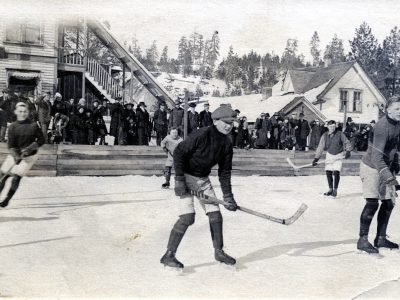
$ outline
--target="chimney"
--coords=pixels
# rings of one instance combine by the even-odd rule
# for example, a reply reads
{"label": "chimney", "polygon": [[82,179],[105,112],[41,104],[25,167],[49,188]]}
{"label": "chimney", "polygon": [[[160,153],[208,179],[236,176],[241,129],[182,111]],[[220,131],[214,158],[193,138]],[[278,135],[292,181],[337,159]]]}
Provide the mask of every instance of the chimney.
{"label": "chimney", "polygon": [[332,59],[329,57],[325,57],[324,60],[324,66],[325,68],[329,67],[332,63]]}

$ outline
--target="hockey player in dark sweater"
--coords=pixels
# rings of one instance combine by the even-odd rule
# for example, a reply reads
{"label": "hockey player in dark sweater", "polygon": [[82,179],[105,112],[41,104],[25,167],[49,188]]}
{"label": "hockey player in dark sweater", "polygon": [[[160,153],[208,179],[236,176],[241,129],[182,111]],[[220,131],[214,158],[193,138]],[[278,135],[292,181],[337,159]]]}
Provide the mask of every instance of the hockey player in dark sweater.
{"label": "hockey player in dark sweater", "polygon": [[[226,209],[234,211],[238,208],[232,193],[231,182],[232,156],[233,156],[233,146],[228,134],[232,131],[233,123],[236,119],[236,112],[227,106],[221,106],[212,113],[213,126],[202,128],[193,133],[176,147],[173,154],[174,158],[175,176],[175,193],[178,198],[176,202],[179,207],[179,218],[171,232],[166,253],[161,259],[161,263],[167,266],[178,268],[184,268],[183,264],[176,259],[175,254],[182,239],[188,227],[194,223],[195,219],[194,199],[187,190],[191,190],[215,197],[214,191],[208,176],[209,176],[212,167],[218,164],[219,167],[218,174],[225,203],[227,201]],[[201,203],[209,219],[211,235],[215,251],[214,255],[216,260],[229,265],[233,265],[236,263],[235,259],[226,254],[223,250],[222,216],[218,204],[209,204]]]}
{"label": "hockey player in dark sweater", "polygon": [[329,188],[328,192],[324,193],[325,196],[337,197],[337,190],[339,186],[340,178],[340,174],[342,167],[343,159],[348,159],[351,155],[351,146],[349,141],[346,137],[343,132],[337,130],[336,122],[332,120],[327,123],[328,127],[328,132],[325,132],[321,137],[313,162],[313,166],[316,166],[318,161],[322,155],[325,150],[326,152],[325,169]]}
{"label": "hockey player in dark sweater", "polygon": [[[367,201],[361,214],[360,221],[360,225],[359,240],[357,244],[357,248],[368,253],[379,253],[378,248],[383,248],[398,249],[399,245],[388,240],[386,231],[391,213],[394,207],[394,203],[396,196],[396,191],[400,189],[399,182],[395,179],[400,170],[397,150],[398,152],[400,129],[400,95],[394,95],[386,102],[386,115],[378,121],[374,129],[373,138],[369,143],[367,152],[364,156],[360,165],[360,176],[362,181],[363,193],[363,198]],[[370,225],[375,214],[379,207],[379,199],[381,203],[377,219],[377,233],[373,246],[368,242],[368,237]]]}
{"label": "hockey player in dark sweater", "polygon": [[18,120],[14,122],[9,126],[8,135],[8,146],[10,153],[2,164],[1,169],[0,194],[4,187],[6,180],[11,177],[13,181],[5,199],[0,203],[0,207],[6,207],[18,188],[21,178],[27,174],[38,158],[38,150],[45,142],[43,134],[36,122],[31,122],[28,117],[30,113],[27,104],[21,102],[17,104],[14,112]]}

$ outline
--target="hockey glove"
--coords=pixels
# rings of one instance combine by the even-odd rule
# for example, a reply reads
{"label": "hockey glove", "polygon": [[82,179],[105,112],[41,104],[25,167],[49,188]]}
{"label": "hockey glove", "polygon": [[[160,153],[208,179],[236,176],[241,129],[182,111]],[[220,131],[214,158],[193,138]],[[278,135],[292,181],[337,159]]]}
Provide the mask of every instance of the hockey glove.
{"label": "hockey glove", "polygon": [[21,156],[22,158],[26,157],[31,156],[37,153],[39,146],[37,142],[34,142],[28,146],[21,151]]}
{"label": "hockey glove", "polygon": [[312,163],[313,168],[314,167],[318,165],[317,163],[319,160],[319,158],[315,158]]}
{"label": "hockey glove", "polygon": [[386,183],[386,184],[390,186],[394,186],[399,185],[398,180],[397,182],[396,178],[390,170],[386,167],[380,171],[380,176],[382,181]]}
{"label": "hockey glove", "polygon": [[394,158],[390,166],[390,171],[394,174],[398,174],[400,171],[399,158],[397,152],[394,156]]}
{"label": "hockey glove", "polygon": [[21,160],[21,154],[14,148],[10,148],[9,151],[10,149],[10,153],[13,158],[15,162],[15,164],[19,164]]}
{"label": "hockey glove", "polygon": [[345,157],[343,158],[348,159],[351,157],[351,152],[350,151],[346,151],[345,156]]}
{"label": "hockey glove", "polygon": [[180,197],[188,194],[187,188],[184,176],[176,176],[175,179],[175,185],[174,192],[175,190],[175,195]]}
{"label": "hockey glove", "polygon": [[228,194],[230,195],[224,195],[223,200],[228,204],[224,206],[226,209],[232,211],[236,211],[238,207],[236,202],[233,196],[233,194]]}

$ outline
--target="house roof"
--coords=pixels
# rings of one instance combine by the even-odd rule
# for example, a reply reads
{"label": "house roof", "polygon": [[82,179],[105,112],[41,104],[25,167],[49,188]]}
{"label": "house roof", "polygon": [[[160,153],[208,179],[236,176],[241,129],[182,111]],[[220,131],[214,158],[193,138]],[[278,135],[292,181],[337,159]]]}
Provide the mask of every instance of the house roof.
{"label": "house roof", "polygon": [[317,87],[329,81],[330,81],[324,90],[318,97],[321,97],[334,86],[343,75],[357,62],[352,61],[351,62],[347,62],[336,64],[331,65],[325,68],[318,68],[311,79],[303,89],[303,93]]}
{"label": "house roof", "polygon": [[292,69],[288,71],[293,85],[294,91],[294,93],[299,94],[303,92],[304,87],[306,87],[311,80],[315,73],[315,70]]}

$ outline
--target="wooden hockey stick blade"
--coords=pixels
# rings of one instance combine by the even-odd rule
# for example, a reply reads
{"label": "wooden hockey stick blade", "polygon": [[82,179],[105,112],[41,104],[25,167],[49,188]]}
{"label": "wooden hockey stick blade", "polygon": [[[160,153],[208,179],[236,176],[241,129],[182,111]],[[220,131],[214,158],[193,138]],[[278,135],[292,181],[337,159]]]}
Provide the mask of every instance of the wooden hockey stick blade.
{"label": "wooden hockey stick blade", "polygon": [[[290,158],[286,158],[286,160],[291,167],[295,170],[297,170],[308,167],[312,167],[314,165],[311,163],[303,165],[297,166],[292,162]],[[326,162],[324,160],[322,161],[317,162],[317,164],[322,164]]]}
{"label": "wooden hockey stick blade", "polygon": [[[272,216],[246,208],[247,207],[238,206],[238,210],[242,211],[242,212],[262,218],[270,221],[284,225],[290,225],[294,223],[307,209],[308,207],[307,205],[303,203],[300,207],[295,213],[295,214],[290,217],[285,219]],[[205,195],[202,193],[197,192],[190,190],[190,193],[204,200],[203,202],[208,203],[214,203],[224,205],[229,205],[229,203],[211,196]]]}

